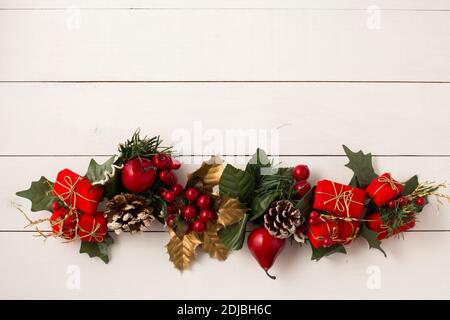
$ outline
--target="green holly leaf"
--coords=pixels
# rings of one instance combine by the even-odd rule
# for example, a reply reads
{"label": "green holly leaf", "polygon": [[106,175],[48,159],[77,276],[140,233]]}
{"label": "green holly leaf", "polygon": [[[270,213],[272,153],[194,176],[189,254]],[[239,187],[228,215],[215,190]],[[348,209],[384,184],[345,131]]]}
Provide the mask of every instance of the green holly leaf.
{"label": "green holly leaf", "polygon": [[346,250],[344,246],[340,244],[336,244],[332,246],[325,248],[324,247],[317,249],[311,246],[312,250],[312,255],[311,260],[313,260],[318,261],[324,257],[329,256],[336,253],[340,253],[347,254]]}
{"label": "green holly leaf", "polygon": [[345,166],[351,169],[354,173],[358,183],[361,188],[366,188],[372,181],[374,179],[378,176],[375,172],[372,163],[372,153],[365,154],[361,151],[357,152],[356,153],[350,150],[347,146],[343,145],[344,150],[350,162]]}
{"label": "green holly leaf", "polygon": [[419,185],[418,177],[419,176],[415,175],[407,181],[405,183],[401,194],[402,196],[406,196],[414,192]]}
{"label": "green holly leaf", "polygon": [[109,261],[109,248],[113,243],[114,242],[112,237],[108,234],[107,235],[104,241],[99,243],[93,242],[81,241],[80,251],[78,252],[83,253],[87,253],[92,259],[92,257],[96,257],[100,258],[106,265]]}
{"label": "green holly leaf", "polygon": [[368,229],[366,225],[364,223],[361,227],[361,231],[360,235],[364,238],[365,238],[369,245],[369,248],[373,248],[377,249],[382,252],[385,257],[387,258],[387,254],[386,253],[381,247],[381,241],[377,239],[378,233],[372,230]]}
{"label": "green holly leaf", "polygon": [[347,185],[357,188],[359,188],[359,183],[357,178],[354,174],[349,184]]}
{"label": "green holly leaf", "polygon": [[254,190],[255,186],[255,181],[252,175],[245,171],[236,168],[228,164],[225,168],[222,174],[220,179],[219,186],[220,194],[222,197],[227,195],[233,198],[239,198],[240,201],[244,203],[248,202]]}
{"label": "green holly leaf", "polygon": [[261,194],[260,194],[254,197],[252,203],[251,207],[251,211],[252,215],[250,220],[254,221],[255,220],[262,216],[267,209],[273,201],[277,199],[279,197],[279,193],[275,191],[267,193]]}
{"label": "green holly leaf", "polygon": [[230,226],[225,227],[219,231],[219,237],[225,246],[230,250],[239,250],[242,248],[245,238],[246,227],[249,217],[250,216],[246,214],[243,219],[236,223]]}
{"label": "green holly leaf", "polygon": [[245,171],[249,173],[254,177],[256,184],[259,184],[261,178],[262,177],[260,176],[265,174],[264,170],[270,170],[271,166],[271,163],[266,154],[263,150],[258,148],[256,152],[252,157],[247,164]]}
{"label": "green holly leaf", "polygon": [[32,212],[45,210],[50,211],[50,208],[53,202],[57,200],[53,193],[53,183],[46,178],[42,176],[39,181],[33,181],[29,189],[17,192],[16,195],[23,198],[30,200],[32,204],[31,209]]}
{"label": "green holly leaf", "polygon": [[91,159],[87,172],[84,177],[93,183],[98,183],[103,186],[105,192],[104,196],[108,198],[118,193],[119,183],[119,172],[114,166],[116,156],[113,156],[106,161],[106,162],[102,164],[98,164],[94,159]]}

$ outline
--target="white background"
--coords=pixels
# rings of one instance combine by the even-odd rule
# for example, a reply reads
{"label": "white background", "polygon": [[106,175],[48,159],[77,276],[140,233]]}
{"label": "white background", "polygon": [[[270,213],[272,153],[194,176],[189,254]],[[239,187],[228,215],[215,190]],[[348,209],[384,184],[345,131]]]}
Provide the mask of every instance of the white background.
{"label": "white background", "polygon": [[[450,208],[431,205],[422,214],[415,230],[405,234],[405,239],[389,239],[383,243],[389,259],[359,239],[348,247],[348,255],[336,255],[318,262],[310,261],[310,249],[288,246],[271,271],[279,277],[276,281],[268,279],[246,249],[233,253],[227,262],[218,262],[201,254],[191,270],[181,275],[170,263],[164,247],[168,240],[167,233],[152,232],[134,236],[122,235],[112,248],[110,265],[78,253],[79,243],[62,244],[52,238],[46,243],[24,230],[25,220],[14,207],[14,202],[29,210],[29,202],[13,195],[43,175],[53,180],[58,170],[68,167],[83,174],[92,155],[99,161],[116,152],[116,144],[125,139],[139,126],[148,135],[160,134],[168,143],[177,128],[192,132],[196,121],[200,121],[204,133],[215,129],[222,135],[228,129],[249,129],[278,130],[280,159],[286,164],[307,163],[313,171],[312,182],[324,177],[347,183],[352,174],[346,167],[341,144],[373,152],[378,172],[391,171],[401,181],[416,173],[424,180],[450,181],[449,163],[450,147],[448,119],[450,114],[450,2],[445,0],[364,0],[204,1],[0,0],[0,161],[3,175],[0,181],[0,298],[173,298],[177,299],[240,298],[249,299],[372,298],[450,298]],[[79,266],[81,274],[81,289],[69,291],[67,284],[69,266]],[[222,146],[220,140],[208,145],[217,153],[239,155],[251,153],[252,145],[242,152]],[[380,269],[381,288],[374,289],[367,286],[370,265]],[[380,7],[378,21],[373,10],[366,11],[370,4]],[[183,176],[196,166],[187,164],[180,172]],[[206,146],[208,138],[201,135],[196,139]],[[192,150],[191,154],[211,153]],[[33,213],[33,217],[39,217],[46,213]]]}

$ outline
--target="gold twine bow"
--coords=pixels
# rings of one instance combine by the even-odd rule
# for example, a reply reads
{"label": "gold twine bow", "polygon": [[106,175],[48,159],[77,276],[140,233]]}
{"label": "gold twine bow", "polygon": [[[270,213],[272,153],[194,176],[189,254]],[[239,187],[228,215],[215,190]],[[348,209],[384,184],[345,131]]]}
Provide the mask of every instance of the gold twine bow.
{"label": "gold twine bow", "polygon": [[[352,232],[351,230],[351,235],[344,239],[339,239],[338,236],[338,226],[333,226],[333,228],[331,228],[329,224],[329,220],[323,218],[323,216],[328,217],[335,217],[333,216],[322,215],[321,217],[323,221],[326,225],[328,231],[329,237],[333,242],[338,243],[345,243],[353,241],[358,235],[359,229],[359,225],[355,230],[355,226],[351,223]],[[313,232],[310,230],[311,234],[315,240],[321,241],[325,240],[325,236],[315,236]],[[340,218],[336,217],[337,221]]]}
{"label": "gold twine bow", "polygon": [[378,182],[382,183],[382,184],[374,193],[372,197],[376,195],[379,191],[387,185],[390,185],[393,191],[399,192],[399,189],[397,185],[400,184],[399,182],[395,180],[390,177],[386,176],[382,176],[377,179]]}
{"label": "gold twine bow", "polygon": [[324,202],[325,205],[331,202],[335,201],[334,211],[343,212],[347,213],[347,217],[350,217],[350,204],[353,203],[364,205],[363,203],[353,200],[354,194],[352,190],[343,191],[344,185],[341,185],[339,193],[336,188],[336,184],[331,181],[334,190],[334,194],[329,193],[321,191],[315,192],[318,194],[322,194],[330,196],[332,198],[325,201]]}
{"label": "gold twine bow", "polygon": [[59,197],[65,204],[67,199],[72,203],[73,207],[76,207],[76,201],[77,197],[79,197],[87,201],[94,203],[97,201],[90,199],[89,199],[83,196],[75,191],[77,184],[83,179],[80,175],[75,182],[73,182],[71,177],[69,176],[64,176],[63,180],[66,184],[67,185],[63,184],[57,180],[55,183],[67,189],[67,192],[64,192],[59,195]]}
{"label": "gold twine bow", "polygon": [[98,229],[99,231],[100,225],[99,223],[95,223],[95,219],[91,231],[86,230],[80,227],[79,228],[80,231],[85,232],[88,234],[79,237],[80,240],[84,240],[82,239],[87,238],[91,241],[90,237],[91,238],[95,239],[95,242],[103,242],[104,240],[104,236],[97,234]]}

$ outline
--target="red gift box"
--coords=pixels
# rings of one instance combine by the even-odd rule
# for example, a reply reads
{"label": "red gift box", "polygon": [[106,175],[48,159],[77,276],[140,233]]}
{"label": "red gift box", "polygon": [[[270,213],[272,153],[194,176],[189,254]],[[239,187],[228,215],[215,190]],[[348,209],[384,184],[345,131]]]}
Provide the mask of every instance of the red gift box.
{"label": "red gift box", "polygon": [[367,222],[366,224],[369,229],[378,233],[377,239],[382,240],[387,238],[393,235],[409,230],[415,226],[415,220],[413,216],[407,221],[402,225],[397,228],[395,228],[391,234],[388,231],[388,226],[382,222],[380,213],[373,213],[367,217]]}
{"label": "red gift box", "polygon": [[394,199],[401,193],[403,188],[401,183],[394,180],[389,173],[384,173],[384,174],[374,179],[369,185],[366,190],[367,194],[371,197],[375,204],[380,207]]}
{"label": "red gift box", "polygon": [[338,244],[346,245],[351,243],[358,235],[360,228],[360,221],[350,220],[349,221],[329,216],[324,216],[322,215],[316,223],[310,225],[307,234],[309,240],[313,247],[317,249],[323,247],[324,247],[324,240],[328,238],[332,241],[331,245]]}
{"label": "red gift box", "polygon": [[341,184],[327,180],[322,180],[317,183],[313,208],[317,210],[327,211],[336,215],[339,217],[360,218],[363,212],[365,201],[365,192],[364,190]]}
{"label": "red gift box", "polygon": [[59,198],[67,204],[85,213],[92,215],[96,213],[99,202],[103,199],[103,187],[95,187],[85,178],[75,173],[68,169],[65,169],[58,173],[57,178],[54,184],[53,193]]}

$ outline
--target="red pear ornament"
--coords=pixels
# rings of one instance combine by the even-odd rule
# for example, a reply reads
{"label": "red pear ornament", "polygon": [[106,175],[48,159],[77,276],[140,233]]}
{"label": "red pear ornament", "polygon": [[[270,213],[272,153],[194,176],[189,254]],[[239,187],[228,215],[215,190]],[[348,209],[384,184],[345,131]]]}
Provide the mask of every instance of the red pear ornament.
{"label": "red pear ornament", "polygon": [[287,239],[282,239],[276,238],[271,235],[270,234],[265,227],[259,227],[253,231],[249,236],[247,243],[248,247],[252,254],[266,273],[271,279],[276,279],[276,277],[269,274],[268,271],[272,266],[277,256],[280,254],[284,247]]}

